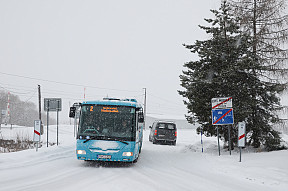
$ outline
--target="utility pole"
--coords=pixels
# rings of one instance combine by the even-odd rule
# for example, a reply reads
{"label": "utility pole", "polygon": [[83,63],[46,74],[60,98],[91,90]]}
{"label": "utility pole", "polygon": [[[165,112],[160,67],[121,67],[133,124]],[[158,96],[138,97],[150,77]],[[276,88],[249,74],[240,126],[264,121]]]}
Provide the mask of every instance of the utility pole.
{"label": "utility pole", "polygon": [[41,124],[40,125],[40,134],[43,135],[44,131],[43,124],[41,118],[41,87],[42,86],[38,85],[38,94],[39,108],[39,119]]}
{"label": "utility pole", "polygon": [[[48,146],[48,134],[49,130],[48,132],[49,122],[49,101],[51,100],[48,100],[47,103],[47,148]],[[44,101],[45,103],[45,100]]]}
{"label": "utility pole", "polygon": [[38,87],[38,94],[39,108],[39,119],[41,122],[41,89],[40,91],[41,86],[39,84]]}
{"label": "utility pole", "polygon": [[144,122],[143,127],[144,125],[144,130],[145,130],[146,116],[146,88],[142,88],[144,89]]}
{"label": "utility pole", "polygon": [[58,129],[58,125],[59,121],[58,123],[59,115],[59,107],[60,103],[59,105],[59,100],[57,100],[58,107],[57,108],[57,147],[58,145],[58,131],[59,127]]}
{"label": "utility pole", "polygon": [[[70,126],[71,124],[71,118],[69,116]],[[71,105],[70,100],[69,102],[69,108]]]}

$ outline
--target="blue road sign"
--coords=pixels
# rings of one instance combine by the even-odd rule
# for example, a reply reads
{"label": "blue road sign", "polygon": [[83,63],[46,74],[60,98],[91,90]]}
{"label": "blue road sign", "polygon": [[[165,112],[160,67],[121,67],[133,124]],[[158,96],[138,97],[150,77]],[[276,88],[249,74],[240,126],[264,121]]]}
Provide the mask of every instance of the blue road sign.
{"label": "blue road sign", "polygon": [[212,112],[212,124],[215,125],[225,125],[234,124],[233,109],[231,108],[227,108],[229,109],[213,109]]}

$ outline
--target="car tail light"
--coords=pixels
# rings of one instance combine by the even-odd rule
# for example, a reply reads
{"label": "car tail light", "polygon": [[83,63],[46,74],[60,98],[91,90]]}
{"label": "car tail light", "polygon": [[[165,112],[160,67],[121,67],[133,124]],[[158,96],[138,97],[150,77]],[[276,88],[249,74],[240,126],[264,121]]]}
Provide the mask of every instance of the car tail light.
{"label": "car tail light", "polygon": [[157,130],[155,130],[154,135],[157,135]]}
{"label": "car tail light", "polygon": [[175,137],[177,137],[177,131],[175,131]]}

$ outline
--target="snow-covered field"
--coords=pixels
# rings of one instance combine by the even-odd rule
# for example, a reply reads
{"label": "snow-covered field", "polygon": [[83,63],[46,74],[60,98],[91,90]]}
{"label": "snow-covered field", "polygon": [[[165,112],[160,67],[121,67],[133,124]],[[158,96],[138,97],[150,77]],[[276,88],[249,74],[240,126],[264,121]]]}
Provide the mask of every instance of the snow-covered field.
{"label": "snow-covered field", "polygon": [[[288,189],[288,151],[264,152],[249,152],[244,150],[242,154],[242,162],[239,162],[239,156],[238,149],[232,152],[231,157],[226,150],[221,150],[221,156],[218,156],[217,143],[216,138],[209,138],[203,137],[204,145],[204,153],[201,152],[200,136],[195,134],[195,129],[178,129],[178,141],[176,146],[164,145],[154,145],[148,141],[149,130],[144,132],[145,137],[142,152],[137,163],[128,165],[114,164],[105,165],[91,162],[77,161],[75,153],[75,140],[73,130],[73,126],[65,125],[59,125],[59,146],[54,145],[47,148],[46,144],[37,151],[33,149],[12,153],[0,153],[0,190],[3,191],[34,191],[38,190],[42,191],[61,190],[67,191],[78,190],[121,190],[125,191],[134,190],[169,190],[173,191],[177,190],[214,191],[248,190],[275,191],[283,191]],[[8,128],[2,128],[1,133],[3,137],[8,136],[13,137],[13,133],[17,131],[25,135],[25,130],[28,130],[27,136],[33,137],[33,128],[23,128],[19,127],[12,130]],[[56,142],[56,133],[55,126],[51,126],[49,130],[49,141]],[[42,138],[46,142],[46,133]],[[284,138],[288,140],[287,134]]]}

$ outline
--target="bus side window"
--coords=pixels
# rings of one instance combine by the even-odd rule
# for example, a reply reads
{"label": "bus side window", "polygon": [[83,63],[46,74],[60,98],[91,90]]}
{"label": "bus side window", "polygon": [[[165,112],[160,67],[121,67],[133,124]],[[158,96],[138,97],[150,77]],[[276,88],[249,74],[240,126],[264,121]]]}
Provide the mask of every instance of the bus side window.
{"label": "bus side window", "polygon": [[138,131],[139,128],[138,123],[138,119],[139,115],[137,111],[136,114],[136,121],[135,126],[136,124],[136,130]]}

